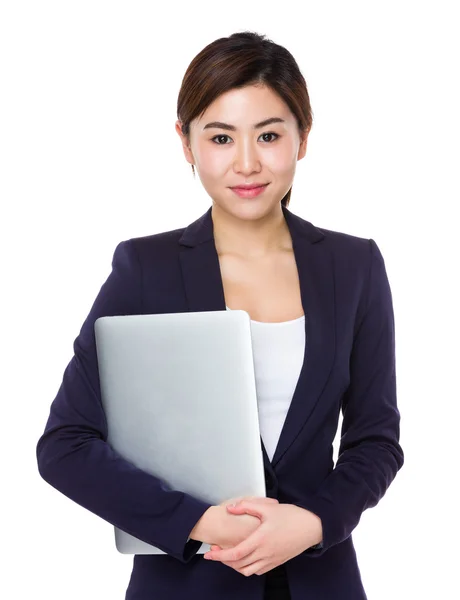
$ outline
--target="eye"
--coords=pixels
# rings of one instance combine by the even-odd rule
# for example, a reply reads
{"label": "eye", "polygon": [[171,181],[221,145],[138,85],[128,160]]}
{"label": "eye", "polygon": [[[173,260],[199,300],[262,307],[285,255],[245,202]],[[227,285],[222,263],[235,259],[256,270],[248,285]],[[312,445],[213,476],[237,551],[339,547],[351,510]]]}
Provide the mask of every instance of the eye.
{"label": "eye", "polygon": [[[222,143],[215,141],[218,139],[226,138],[231,139],[228,135],[224,134],[220,134],[215,136],[210,140],[212,141],[218,145],[228,145],[225,143],[226,142]],[[281,136],[273,132],[266,132],[260,135],[260,137],[265,136],[275,136],[275,139],[269,140],[268,139],[268,143],[270,143],[274,141]]]}

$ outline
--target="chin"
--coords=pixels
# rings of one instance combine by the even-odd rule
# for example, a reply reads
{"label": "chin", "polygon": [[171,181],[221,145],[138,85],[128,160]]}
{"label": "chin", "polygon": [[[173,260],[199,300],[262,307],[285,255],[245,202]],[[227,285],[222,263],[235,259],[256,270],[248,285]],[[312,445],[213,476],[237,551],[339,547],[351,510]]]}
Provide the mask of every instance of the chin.
{"label": "chin", "polygon": [[215,204],[221,209],[239,218],[248,219],[257,219],[279,209],[280,201],[274,204],[266,200],[262,201],[262,198],[258,201],[254,199],[249,200],[237,199],[233,202],[216,202]]}

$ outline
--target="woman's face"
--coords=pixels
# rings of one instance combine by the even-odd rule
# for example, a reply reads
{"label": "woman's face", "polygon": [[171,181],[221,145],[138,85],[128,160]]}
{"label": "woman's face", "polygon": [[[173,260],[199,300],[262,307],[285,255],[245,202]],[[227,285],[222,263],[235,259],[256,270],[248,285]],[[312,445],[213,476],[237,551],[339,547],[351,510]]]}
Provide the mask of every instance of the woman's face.
{"label": "woman's face", "polygon": [[[286,104],[274,91],[265,86],[251,85],[243,88],[230,90],[215,100],[199,119],[192,121],[190,128],[190,140],[181,134],[180,121],[176,121],[176,129],[182,140],[185,157],[190,164],[194,164],[203,186],[216,205],[238,217],[257,218],[279,208],[279,204],[293,183],[297,161],[305,156],[308,135],[301,140],[296,120]],[[233,186],[254,183],[269,183],[263,193],[253,198],[242,198],[232,191]],[[255,125],[270,118],[275,118],[280,120],[255,128]]]}

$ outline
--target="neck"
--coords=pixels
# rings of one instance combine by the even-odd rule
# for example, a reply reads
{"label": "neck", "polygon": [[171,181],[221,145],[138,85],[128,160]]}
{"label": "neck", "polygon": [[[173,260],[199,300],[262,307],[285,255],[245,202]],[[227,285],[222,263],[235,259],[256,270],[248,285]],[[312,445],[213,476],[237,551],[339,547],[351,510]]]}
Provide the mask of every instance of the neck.
{"label": "neck", "polygon": [[229,254],[238,255],[250,259],[262,258],[272,253],[292,249],[292,242],[289,230],[283,214],[281,203],[270,213],[257,220],[247,220],[236,217],[214,203],[212,207],[212,217],[215,243],[218,254]]}

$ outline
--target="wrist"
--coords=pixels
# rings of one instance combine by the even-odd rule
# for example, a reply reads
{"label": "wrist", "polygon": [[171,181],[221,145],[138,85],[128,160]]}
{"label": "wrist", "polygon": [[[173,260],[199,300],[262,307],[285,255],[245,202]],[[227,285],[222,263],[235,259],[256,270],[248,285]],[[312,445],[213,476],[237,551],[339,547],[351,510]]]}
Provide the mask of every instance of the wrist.
{"label": "wrist", "polygon": [[306,509],[302,509],[304,512],[306,517],[306,530],[308,533],[309,540],[308,541],[308,547],[315,546],[321,543],[323,539],[323,535],[322,524],[321,518],[316,514]]}
{"label": "wrist", "polygon": [[189,535],[190,538],[194,540],[200,541],[204,543],[211,543],[210,540],[212,540],[214,536],[213,533],[215,531],[216,517],[216,510],[220,507],[213,505],[208,508],[193,528]]}

